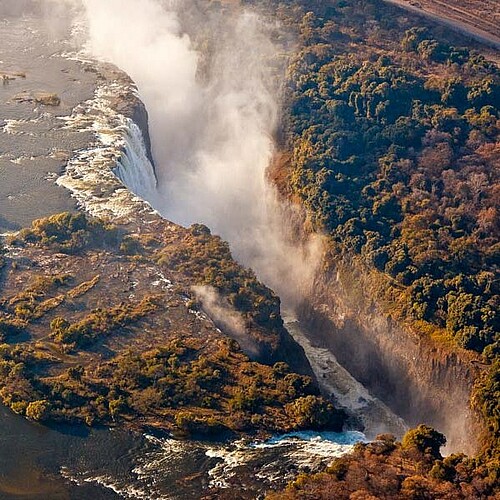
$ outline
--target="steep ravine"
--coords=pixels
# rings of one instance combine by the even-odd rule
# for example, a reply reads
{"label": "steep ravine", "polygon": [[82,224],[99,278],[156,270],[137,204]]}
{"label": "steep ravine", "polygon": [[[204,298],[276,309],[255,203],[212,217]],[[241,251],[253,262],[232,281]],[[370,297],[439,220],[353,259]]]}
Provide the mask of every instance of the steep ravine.
{"label": "steep ravine", "polygon": [[[296,249],[283,238],[273,238],[290,221],[282,217],[279,224],[271,226],[267,212],[278,212],[275,205],[263,203],[264,209],[255,214],[250,213],[267,192],[260,176],[268,162],[269,132],[264,126],[259,113],[250,122],[240,108],[253,110],[252,104],[259,84],[248,89],[240,79],[219,82],[225,91],[215,97],[196,81],[197,55],[187,36],[179,38],[184,28],[172,12],[165,13],[151,5],[152,20],[161,15],[175,19],[176,28],[162,41],[166,44],[146,45],[132,58],[123,58],[122,39],[110,30],[99,9],[90,7],[91,33],[97,55],[111,59],[137,80],[139,89],[151,115],[154,156],[158,157],[158,168],[161,190],[142,194],[130,179],[122,178],[125,184],[139,195],[144,196],[168,218],[184,223],[203,222],[222,234],[243,264],[254,268],[260,278],[274,265],[279,276],[274,288],[284,297],[293,280],[279,268],[287,254]],[[467,438],[473,421],[468,405],[474,374],[469,361],[447,352],[446,348],[421,341],[409,330],[388,320],[374,303],[363,275],[347,265],[344,279],[337,279],[336,270],[318,277],[310,297],[306,293],[299,320],[308,325],[310,342],[328,348],[353,376],[410,423],[426,422],[432,424],[448,435],[450,450],[472,451],[475,444]],[[180,92],[180,103],[194,96],[195,107],[183,122],[180,111],[169,107],[177,100],[168,91],[157,74],[150,75],[142,63],[145,57],[164,54],[166,49],[181,40],[184,60],[191,62],[186,80],[177,82],[179,89],[191,88],[193,95]],[[228,115],[236,119],[214,136],[202,133],[198,138],[198,127],[204,131]],[[235,92],[246,106],[211,109],[212,101],[224,101],[227,96],[234,97]],[[255,156],[242,147],[253,143],[247,139],[252,125],[255,129],[256,140],[254,150],[266,149],[262,155]],[[146,146],[150,143],[143,111],[136,116],[145,138]],[[267,258],[272,251],[272,242],[288,251]],[[278,104],[272,96],[264,92],[271,108]],[[257,73],[254,83],[261,84],[267,75]],[[255,235],[264,237],[255,248],[251,248]],[[254,232],[256,223],[268,224],[263,231]],[[311,263],[299,258],[294,264],[306,267]],[[131,27],[128,15],[119,20],[126,27]],[[169,138],[171,151],[161,152]],[[245,134],[233,136],[234,130],[246,130]],[[142,41],[144,33],[138,29],[136,34]],[[254,26],[250,33],[262,35]],[[206,107],[215,114],[202,114]],[[161,196],[161,203],[155,203],[154,196]],[[230,53],[240,53],[232,45]],[[295,309],[286,303],[284,309]],[[283,267],[288,273],[295,269]],[[296,241],[298,248],[304,242]],[[257,257],[248,248],[255,250]]]}
{"label": "steep ravine", "polygon": [[[89,127],[96,133],[98,155],[74,158],[58,183],[70,190],[84,209],[94,215],[102,215],[119,224],[135,224],[139,234],[145,234],[152,224],[166,224],[173,233],[184,233],[186,229],[163,218],[140,197],[153,192],[155,179],[147,110],[137,93],[135,85],[127,75],[113,65],[97,64],[99,75],[105,84],[97,90],[95,99],[86,102],[83,112],[77,109],[68,120],[78,126]],[[315,376],[301,346],[297,344],[284,327],[276,328],[271,336],[267,328],[261,328],[256,338],[247,338],[248,348],[241,347],[245,353],[258,362],[270,365],[284,360],[295,372]],[[228,336],[232,337],[232,332],[207,310],[205,314]],[[101,110],[106,111],[100,117]],[[99,176],[99,183],[94,182]]]}
{"label": "steep ravine", "polygon": [[[254,497],[272,487],[283,486],[299,470],[314,470],[327,464],[331,457],[348,451],[364,436],[354,432],[322,436],[311,433],[300,436],[285,436],[255,448],[239,442],[219,443],[161,438],[128,430],[122,421],[113,431],[101,426],[89,427],[76,424],[52,424],[48,427],[31,423],[2,406],[0,418],[5,429],[0,456],[0,497],[5,499],[23,496],[34,498],[186,498],[212,492],[217,485],[224,488],[228,477],[232,482],[243,481],[245,490]],[[135,238],[151,241],[163,237],[174,240],[168,250],[175,251],[195,236],[190,230],[165,221],[146,203],[127,189],[113,173],[147,184],[154,184],[148,140],[147,112],[129,79],[115,67],[71,59],[68,63],[93,79],[84,98],[58,111],[51,133],[58,136],[61,144],[78,145],[68,149],[64,169],[43,180],[42,187],[48,186],[60,192],[60,200],[48,212],[68,210],[76,214],[85,212],[110,218],[120,231],[131,231]],[[8,273],[15,280],[8,282],[14,287],[25,288],[37,275],[56,276],[61,269],[68,275],[68,266],[73,266],[73,275],[79,281],[89,274],[93,276],[80,291],[85,290],[85,298],[94,302],[63,311],[65,316],[82,313],[101,305],[132,300],[140,293],[168,292],[174,289],[179,293],[179,304],[159,314],[150,330],[142,326],[133,335],[115,336],[115,347],[105,350],[106,356],[132,342],[137,353],[139,337],[144,339],[143,348],[152,349],[156,340],[161,346],[165,330],[176,332],[185,339],[199,332],[209,351],[227,340],[211,319],[187,305],[193,282],[189,271],[178,280],[170,279],[168,264],[165,272],[158,272],[156,259],[103,252],[87,256],[91,260],[84,263],[81,255],[58,253],[53,249],[21,244],[19,248],[9,246],[2,278]],[[302,350],[283,327],[274,330],[254,328],[261,351],[261,359],[269,363],[284,359],[298,371],[312,373]],[[41,215],[37,205],[28,205],[26,225]],[[47,341],[48,324],[39,318],[34,327]],[[255,463],[268,465],[267,472],[254,478]],[[33,339],[28,335],[13,340],[26,349]],[[36,131],[45,123],[38,119],[29,125]],[[14,389],[4,391],[9,395],[24,385],[13,380]],[[3,282],[3,297],[15,291]],[[171,316],[177,311],[184,316],[184,322]],[[37,141],[47,140],[43,134],[33,134]],[[90,355],[83,353],[78,359],[87,362]],[[43,120],[53,120],[48,109]],[[17,163],[6,166],[13,172]],[[208,326],[203,331],[197,328],[200,324]],[[16,272],[24,272],[17,282]],[[246,370],[242,364],[236,364],[237,369]],[[224,262],[236,264],[227,256]],[[104,262],[106,255],[115,262]],[[232,473],[236,463],[239,474]],[[56,302],[56,309],[66,305]],[[206,236],[207,242],[216,238]],[[244,489],[238,482],[235,488]],[[13,118],[17,110],[12,106]]]}
{"label": "steep ravine", "polygon": [[[305,330],[298,337],[295,324],[290,330],[295,339],[284,328],[276,352],[265,351],[261,360],[270,364],[279,358],[287,360],[296,372],[311,373],[310,362],[303,358],[305,342],[320,349],[326,348],[343,367],[374,396],[383,402],[409,425],[428,423],[446,434],[448,441],[448,451],[474,452],[477,447],[474,436],[479,425],[469,406],[472,385],[477,374],[474,365],[443,347],[428,341],[421,341],[417,335],[384,315],[369,292],[369,284],[364,274],[353,266],[345,264],[327,272],[320,270],[309,295],[305,297],[299,309],[296,313]],[[376,402],[374,411],[372,407],[362,410],[364,424],[383,431],[388,430],[400,434],[403,428]],[[140,126],[146,144],[150,144],[146,107],[134,96],[126,113]],[[324,374],[316,370],[315,377],[335,379],[339,372],[337,368]],[[387,424],[386,429],[379,427],[382,420]],[[298,238],[305,234],[301,231],[295,231]],[[350,382],[350,390],[355,393],[354,384]],[[334,382],[337,390],[341,387]],[[372,412],[376,415],[374,422]]]}
{"label": "steep ravine", "polygon": [[[279,361],[285,361],[296,372],[314,377],[314,373],[304,353],[304,349],[296,342],[285,327],[278,329],[276,339],[266,339],[260,342],[249,339],[252,345],[248,347],[247,354],[259,362],[271,365]],[[144,104],[135,93],[128,92],[111,105],[115,110],[133,121],[141,130],[148,157],[153,165],[151,149],[151,143],[148,120],[148,113]],[[225,334],[231,336],[231,331],[225,328],[216,318],[212,318]],[[135,186],[131,185],[129,179],[121,179],[133,192]],[[123,151],[124,156],[129,155],[128,149],[135,147],[129,143]],[[120,167],[115,173],[121,178]],[[212,316],[210,311],[206,310],[208,317]],[[142,165],[133,165],[141,170]],[[120,78],[127,79],[125,75],[121,74]],[[250,354],[257,351],[257,356]]]}
{"label": "steep ravine", "polygon": [[432,340],[423,338],[409,328],[399,323],[386,314],[371,294],[368,274],[354,263],[338,262],[330,270],[320,273],[316,280],[314,292],[302,305],[300,316],[313,333],[313,342],[334,352],[339,362],[373,394],[383,401],[409,424],[428,423],[447,435],[447,451],[472,453],[477,451],[478,418],[470,408],[470,396],[479,368],[466,353],[460,354]]}

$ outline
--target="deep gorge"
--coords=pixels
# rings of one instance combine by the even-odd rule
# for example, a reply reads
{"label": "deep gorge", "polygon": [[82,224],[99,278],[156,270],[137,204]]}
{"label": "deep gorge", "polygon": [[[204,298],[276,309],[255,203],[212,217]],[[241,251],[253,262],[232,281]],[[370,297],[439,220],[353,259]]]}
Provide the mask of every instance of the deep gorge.
{"label": "deep gorge", "polygon": [[498,151],[500,72],[471,42],[378,0],[317,2],[269,0],[63,0],[7,0],[0,22],[7,41],[1,47],[0,136],[6,149],[0,153],[1,186],[0,241],[0,401],[4,404],[5,450],[0,456],[0,491],[39,494],[51,490],[99,497],[185,498],[206,493],[221,500],[238,491],[244,500],[267,494],[276,499],[380,497],[484,499],[497,494],[498,478],[498,270],[498,208],[495,202]]}
{"label": "deep gorge", "polygon": [[[178,166],[168,160],[168,169],[163,162],[171,128],[178,128],[168,117],[161,116],[156,108],[161,101],[158,93],[150,100],[149,82],[138,80],[139,91],[155,117],[147,126],[144,110],[139,113],[141,125],[146,144],[150,144],[149,127],[153,138],[153,155],[156,159],[159,182],[158,191],[144,195],[166,217],[183,222],[200,220],[225,237],[239,261],[255,270],[258,276],[281,296],[283,309],[292,313],[307,327],[312,344],[329,349],[352,375],[410,425],[426,422],[448,435],[448,450],[470,452],[476,451],[477,419],[470,409],[469,400],[475,374],[474,367],[442,348],[418,340],[416,334],[386,317],[379,309],[376,299],[362,292],[369,288],[369,281],[359,270],[344,263],[343,281],[333,271],[323,272],[324,267],[335,266],[335,262],[322,263],[322,240],[320,236],[312,237],[300,227],[302,223],[301,209],[277,197],[274,186],[266,185],[274,148],[265,136],[259,138],[262,117],[252,101],[246,101],[255,91],[263,93],[262,105],[269,106],[266,117],[275,116],[278,103],[261,79],[271,75],[265,73],[252,75],[257,83],[248,88],[240,81],[229,80],[219,84],[228,94],[221,94],[225,112],[234,115],[231,125],[242,132],[251,122],[257,142],[251,142],[252,154],[245,158],[245,147],[239,152],[237,145],[246,142],[247,136],[239,132],[235,135],[226,128],[220,130],[222,141],[228,141],[222,157],[215,150],[211,152],[210,168],[215,168],[215,178],[208,177],[203,162],[206,158],[203,143],[191,142],[201,148],[201,156],[192,155],[192,174],[180,173],[176,179]],[[233,157],[238,162],[243,161],[236,174],[229,174]],[[256,33],[255,20],[250,20],[251,37],[266,37]],[[201,196],[185,191],[196,185],[195,191],[206,190]],[[225,185],[222,193],[211,192],[212,186]],[[172,144],[190,147],[184,140],[173,139]],[[159,145],[159,129],[167,135]],[[242,188],[243,198],[231,196]],[[176,206],[172,208],[171,196],[177,196]],[[276,118],[271,118],[271,129],[277,126]],[[273,49],[267,41],[265,52]],[[183,39],[183,50],[190,50]],[[238,94],[243,101],[233,101]],[[255,210],[249,206],[263,204]],[[246,24],[252,16],[246,13]]]}
{"label": "deep gorge", "polygon": [[267,494],[276,499],[329,498],[454,498],[482,500],[498,493],[499,316],[497,179],[500,82],[498,69],[472,42],[378,0],[321,2],[268,0],[7,0],[0,7],[0,23],[6,40],[0,49],[0,137],[5,148],[0,152],[0,398],[6,431],[0,461],[0,494],[97,496],[183,499],[203,494],[222,500],[237,491],[244,500]]}

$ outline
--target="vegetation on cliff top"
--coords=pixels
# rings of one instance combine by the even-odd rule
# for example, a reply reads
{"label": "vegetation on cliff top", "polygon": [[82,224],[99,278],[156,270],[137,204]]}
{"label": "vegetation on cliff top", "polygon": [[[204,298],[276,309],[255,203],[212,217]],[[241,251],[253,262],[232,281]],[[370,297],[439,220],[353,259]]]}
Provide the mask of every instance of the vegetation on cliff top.
{"label": "vegetation on cliff top", "polygon": [[500,318],[498,267],[500,259],[498,195],[499,189],[500,73],[497,66],[471,50],[445,42],[434,27],[413,26],[412,17],[378,0],[359,2],[341,0],[330,2],[277,2],[280,19],[298,34],[299,49],[289,63],[284,123],[282,133],[282,149],[290,151],[290,161],[276,166],[283,171],[275,174],[282,192],[306,206],[312,227],[329,234],[331,259],[355,257],[370,269],[378,270],[380,301],[392,300],[390,311],[426,332],[442,332],[458,346],[483,354],[484,361],[491,364],[491,372],[478,384],[473,401],[486,420],[489,431],[485,441],[485,452],[499,454],[499,411],[497,359],[499,346]]}
{"label": "vegetation on cliff top", "polygon": [[305,12],[299,25],[301,48],[289,66],[286,136],[292,155],[288,179],[294,193],[308,208],[314,227],[329,233],[336,248],[344,252],[360,254],[367,264],[387,274],[387,285],[405,289],[401,306],[410,317],[432,323],[448,332],[460,346],[480,352],[497,341],[500,328],[497,268],[500,257],[498,199],[498,140],[500,128],[500,71],[479,55],[437,40],[428,29],[410,27],[408,21],[401,28],[378,2],[357,2],[341,1]]}
{"label": "vegetation on cliff top", "polygon": [[33,222],[33,226],[10,238],[0,297],[0,334],[4,343],[0,345],[0,399],[16,412],[36,421],[50,420],[112,424],[123,421],[138,426],[154,426],[189,433],[284,431],[305,428],[341,430],[345,415],[322,398],[310,377],[293,373],[276,352],[274,367],[248,359],[236,342],[219,331],[202,311],[192,309],[194,301],[190,290],[193,285],[208,284],[215,287],[244,318],[249,337],[257,330],[254,340],[262,345],[270,344],[269,351],[279,350],[282,325],[277,297],[257,281],[253,273],[240,267],[232,260],[227,245],[200,225],[187,230],[159,219],[139,228],[111,225],[83,214],[64,213]]}
{"label": "vegetation on cliff top", "polygon": [[27,243],[44,245],[57,252],[77,253],[89,247],[116,246],[119,236],[118,231],[111,225],[100,220],[90,219],[83,213],[74,213],[65,212],[45,218],[36,220],[32,223],[32,227],[24,229],[11,239],[11,244],[18,244]]}
{"label": "vegetation on cliff top", "polygon": [[280,299],[275,293],[257,280],[254,272],[250,269],[241,267],[232,258],[228,243],[217,236],[211,235],[210,231],[206,226],[199,224],[194,224],[187,235],[182,246],[174,245],[164,247],[159,254],[159,264],[167,266],[191,277],[197,285],[208,285],[214,287],[222,296],[227,298],[229,304],[242,314],[246,320],[249,327],[249,332],[256,340],[265,339],[269,342],[269,330],[275,333],[275,346],[278,342],[283,328],[283,321],[280,314]]}

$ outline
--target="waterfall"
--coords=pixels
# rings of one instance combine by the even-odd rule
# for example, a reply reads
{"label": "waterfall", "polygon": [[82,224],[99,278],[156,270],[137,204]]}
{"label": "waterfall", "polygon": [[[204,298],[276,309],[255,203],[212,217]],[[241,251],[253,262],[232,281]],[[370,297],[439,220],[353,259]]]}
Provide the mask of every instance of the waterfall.
{"label": "waterfall", "polygon": [[153,211],[149,203],[154,200],[156,189],[156,180],[154,168],[149,159],[141,130],[132,120],[114,109],[113,105],[116,95],[135,96],[135,89],[128,84],[116,82],[109,84],[104,84],[97,88],[93,98],[77,106],[69,116],[58,117],[64,122],[64,128],[80,133],[92,132],[94,139],[87,148],[75,152],[73,157],[69,160],[64,173],[55,182],[70,190],[80,206],[93,215],[115,218],[120,217],[134,217],[139,214]]}
{"label": "waterfall", "polygon": [[[112,0],[106,1],[84,0],[89,30],[89,48],[95,56],[115,64],[128,73],[137,85],[141,98],[148,109],[158,185],[155,194],[142,186],[129,165],[118,170],[118,175],[135,193],[143,195],[168,219],[183,225],[201,222],[228,241],[236,259],[254,269],[259,279],[275,290],[289,307],[294,307],[309,290],[322,255],[322,240],[317,235],[301,242],[290,233],[290,221],[294,211],[279,200],[273,186],[268,182],[267,171],[274,154],[273,138],[279,121],[280,85],[284,76],[284,61],[276,30],[254,11],[240,7],[229,7],[232,12],[200,13],[194,1],[164,3],[158,0]],[[210,46],[206,51],[197,50],[203,44]]]}
{"label": "waterfall", "polygon": [[118,160],[114,172],[121,181],[138,196],[146,200],[150,199],[156,191],[157,181],[153,166],[148,157],[143,134],[138,125],[128,118],[124,117],[123,136],[124,145],[122,154]]}

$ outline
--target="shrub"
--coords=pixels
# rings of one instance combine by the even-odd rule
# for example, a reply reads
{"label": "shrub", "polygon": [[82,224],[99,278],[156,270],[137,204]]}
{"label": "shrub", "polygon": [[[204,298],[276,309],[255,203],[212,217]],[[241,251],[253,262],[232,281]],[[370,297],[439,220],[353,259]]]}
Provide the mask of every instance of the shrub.
{"label": "shrub", "polygon": [[415,449],[424,454],[429,455],[435,458],[441,458],[440,448],[446,444],[446,439],[444,435],[429,426],[421,424],[417,428],[409,430],[404,436],[402,440],[402,445],[403,449]]}
{"label": "shrub", "polygon": [[36,400],[38,401],[31,402],[27,405],[25,413],[27,418],[31,420],[37,421],[41,421],[45,420],[49,417],[50,413],[50,403],[46,400]]}
{"label": "shrub", "polygon": [[296,427],[304,429],[328,429],[341,432],[343,423],[343,412],[335,409],[333,405],[320,397],[310,395],[310,396],[301,397],[285,406],[285,410],[287,414],[292,420]]}
{"label": "shrub", "polygon": [[92,219],[82,212],[74,214],[68,212],[64,212],[47,218],[35,220],[32,224],[32,227],[21,231],[12,243],[36,243],[49,246],[60,252],[72,253],[76,253],[90,246],[116,245],[118,240],[118,231],[112,226],[99,219]]}
{"label": "shrub", "polygon": [[130,256],[135,255],[139,255],[143,253],[144,249],[141,243],[138,239],[129,236],[125,236],[122,241],[119,248],[121,252],[125,254]]}
{"label": "shrub", "polygon": [[126,411],[128,407],[127,403],[124,397],[121,396],[116,399],[113,399],[109,401],[109,412],[112,418],[114,419],[125,412],[127,412]]}

